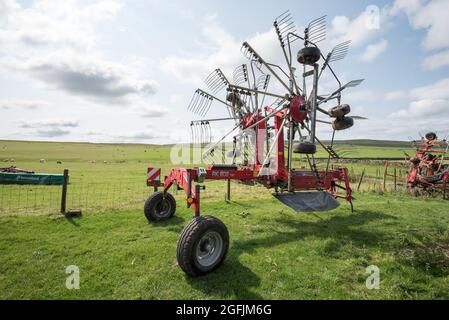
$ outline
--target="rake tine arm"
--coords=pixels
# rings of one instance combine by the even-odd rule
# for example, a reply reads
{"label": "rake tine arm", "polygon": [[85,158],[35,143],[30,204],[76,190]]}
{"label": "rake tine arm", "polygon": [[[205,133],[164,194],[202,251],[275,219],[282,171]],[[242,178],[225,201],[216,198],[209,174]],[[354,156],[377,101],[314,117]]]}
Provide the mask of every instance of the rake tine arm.
{"label": "rake tine arm", "polygon": [[243,47],[245,47],[247,51],[248,52],[249,52],[257,59],[259,63],[263,64],[271,73],[280,83],[281,85],[285,87],[290,94],[294,94],[293,93],[289,87],[279,76],[271,67],[268,63],[264,61],[264,59],[247,43],[249,42],[244,42],[243,45]]}
{"label": "rake tine arm", "polygon": [[284,96],[279,95],[267,92],[261,91],[256,89],[252,89],[244,87],[234,85],[230,85],[229,88],[234,90],[241,91],[251,92],[254,93],[266,95],[278,98],[285,99],[287,98]]}

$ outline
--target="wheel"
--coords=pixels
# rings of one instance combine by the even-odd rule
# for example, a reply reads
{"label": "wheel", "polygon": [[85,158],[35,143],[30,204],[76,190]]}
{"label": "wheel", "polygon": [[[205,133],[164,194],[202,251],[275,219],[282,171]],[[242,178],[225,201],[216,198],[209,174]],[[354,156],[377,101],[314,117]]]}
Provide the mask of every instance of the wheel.
{"label": "wheel", "polygon": [[430,141],[438,139],[437,138],[437,137],[436,133],[432,132],[430,132],[426,134],[425,137],[426,139]]}
{"label": "wheel", "polygon": [[349,117],[342,117],[342,118],[334,120],[334,121],[332,124],[333,129],[337,131],[342,130],[348,129],[354,125],[354,121],[353,118]]}
{"label": "wheel", "polygon": [[227,253],[229,245],[229,236],[228,231],[223,222],[216,218],[211,216],[200,216],[193,219],[186,225],[181,234],[177,244],[177,258],[178,264],[187,275],[194,277],[204,275],[217,269],[223,262]]}
{"label": "wheel", "polygon": [[293,153],[304,154],[315,154],[316,152],[316,145],[308,141],[304,141],[302,142],[293,144]]}
{"label": "wheel", "polygon": [[297,58],[297,60],[300,64],[313,65],[318,61],[320,60],[321,54],[320,50],[316,47],[304,47],[298,51]]}
{"label": "wheel", "polygon": [[342,105],[338,105],[328,110],[328,112],[331,117],[338,118],[338,119],[342,118],[351,111],[350,107],[348,104],[344,104]]}
{"label": "wheel", "polygon": [[148,221],[161,221],[170,219],[175,213],[176,207],[176,202],[174,198],[170,193],[166,192],[155,192],[147,199],[144,205],[144,213]]}

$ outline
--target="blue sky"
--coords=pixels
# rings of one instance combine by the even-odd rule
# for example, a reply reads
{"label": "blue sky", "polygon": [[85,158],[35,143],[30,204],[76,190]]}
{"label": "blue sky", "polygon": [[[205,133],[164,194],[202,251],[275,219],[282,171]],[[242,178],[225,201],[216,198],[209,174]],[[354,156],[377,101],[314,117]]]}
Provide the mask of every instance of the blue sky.
{"label": "blue sky", "polygon": [[[225,72],[232,72],[232,67],[245,61],[238,49],[243,41],[248,41],[268,60],[282,63],[280,47],[272,33],[272,24],[276,16],[289,9],[299,32],[311,19],[327,14],[328,38],[323,44],[323,51],[344,40],[353,40],[348,56],[334,65],[335,70],[346,81],[362,78],[367,79],[361,85],[346,91],[342,101],[350,104],[354,114],[367,116],[369,120],[357,122],[353,128],[337,134],[338,139],[371,138],[401,140],[417,137],[417,133],[435,130],[442,136],[449,134],[449,21],[446,17],[449,7],[449,0],[346,1],[161,1],[157,0],[30,1],[0,0],[0,139],[67,141],[162,143],[189,142],[189,121],[198,117],[185,110],[196,87],[204,87],[202,81],[215,67],[222,67]],[[368,5],[379,8],[379,28],[367,25]],[[226,116],[226,111],[219,105],[213,105],[207,117]],[[220,137],[227,127],[224,123],[214,129],[214,137]],[[323,138],[328,138],[331,130],[323,124],[318,131]],[[322,91],[332,89],[330,82],[323,78]]]}

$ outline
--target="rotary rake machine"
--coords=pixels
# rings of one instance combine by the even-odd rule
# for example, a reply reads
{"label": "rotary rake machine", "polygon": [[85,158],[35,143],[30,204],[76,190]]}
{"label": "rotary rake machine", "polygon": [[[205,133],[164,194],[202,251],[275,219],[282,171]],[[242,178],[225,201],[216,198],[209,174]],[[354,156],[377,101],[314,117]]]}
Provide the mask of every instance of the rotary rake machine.
{"label": "rotary rake machine", "polygon": [[[172,186],[185,191],[186,205],[194,210],[195,216],[182,232],[177,245],[177,261],[182,270],[191,277],[206,274],[221,266],[229,247],[229,236],[226,226],[217,218],[210,216],[200,216],[200,195],[206,180],[233,180],[247,184],[260,184],[275,191],[273,195],[283,203],[297,211],[323,211],[335,209],[340,205],[336,199],[345,199],[352,206],[352,197],[347,168],[330,166],[330,160],[339,156],[333,148],[335,132],[351,127],[355,120],[363,117],[349,116],[350,106],[341,103],[343,90],[359,85],[363,80],[353,80],[343,86],[331,66],[332,63],[344,58],[348,51],[350,40],[335,46],[327,55],[323,55],[317,45],[326,37],[325,16],[311,22],[301,36],[297,34],[295,25],[288,10],[274,21],[274,29],[278,37],[285,67],[268,62],[247,42],[243,43],[242,52],[249,62],[236,67],[230,80],[221,69],[214,70],[205,80],[208,91],[197,89],[188,107],[190,111],[202,117],[206,116],[214,103],[224,105],[228,115],[220,118],[191,121],[191,129],[194,142],[201,146],[205,144],[209,146],[202,155],[202,160],[211,164],[207,167],[173,168],[161,183],[161,168],[148,168],[147,185],[154,187],[155,192],[149,197],[144,206],[145,215],[149,221],[167,220],[174,215],[176,205],[174,197],[168,192]],[[212,145],[210,124],[219,121],[230,121],[234,123],[233,128],[218,141]],[[328,95],[318,94],[318,85],[320,78],[327,69],[336,82],[336,89]],[[317,123],[323,123],[332,129],[332,141],[327,145],[316,136]],[[318,169],[314,156],[318,144],[329,154],[325,168]],[[297,77],[292,54],[294,42],[303,44],[296,57],[302,72]],[[293,167],[294,153],[309,167],[297,169]],[[232,150],[226,153],[222,147],[232,136]],[[227,157],[230,163],[215,164],[217,156],[220,160]],[[327,116],[330,120],[318,119],[318,112]],[[329,110],[324,109],[324,105],[337,101]]]}
{"label": "rotary rake machine", "polygon": [[416,149],[416,153],[415,157],[409,159],[409,171],[407,177],[407,186],[410,188],[430,192],[434,190],[442,190],[444,200],[445,199],[449,182],[449,165],[444,163],[445,156],[448,152],[449,144],[446,139],[438,140],[437,135],[433,132],[429,132],[420,140],[411,142]]}

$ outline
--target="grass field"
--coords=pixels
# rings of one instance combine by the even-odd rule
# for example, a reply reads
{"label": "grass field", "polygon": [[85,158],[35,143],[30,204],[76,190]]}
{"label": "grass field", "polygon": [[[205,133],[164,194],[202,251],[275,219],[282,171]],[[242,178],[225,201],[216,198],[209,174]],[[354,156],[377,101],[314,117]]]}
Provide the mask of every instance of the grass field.
{"label": "grass field", "polygon": [[[278,202],[263,188],[232,184],[232,202],[224,202],[224,183],[210,183],[204,193],[203,212],[221,218],[228,227],[231,238],[231,247],[224,265],[215,273],[196,279],[187,278],[176,264],[176,241],[183,227],[192,217],[193,213],[182,205],[182,193],[177,194],[178,206],[175,218],[163,223],[149,224],[142,213],[143,200],[149,190],[144,191],[130,208],[109,209],[101,200],[97,209],[84,210],[81,218],[68,219],[54,212],[39,212],[32,214],[26,211],[13,214],[3,206],[0,217],[0,298],[27,299],[78,299],[212,299],[273,299],[449,299],[449,202],[436,198],[417,198],[401,193],[366,191],[356,193],[355,212],[351,212],[346,204],[331,212],[311,214],[296,213]],[[169,146],[86,144],[0,141],[0,159],[15,159],[14,165],[40,172],[61,172],[64,167],[71,170],[69,190],[76,190],[87,183],[109,185],[128,184],[144,184],[145,169],[150,165],[169,169]],[[397,146],[351,145],[365,155],[394,156],[400,151]],[[64,268],[69,265],[80,266],[80,290],[67,290],[65,284],[67,275]],[[380,268],[380,290],[366,289],[366,269],[371,264]],[[9,186],[0,186],[0,193],[7,194]],[[45,164],[38,161],[42,158],[46,159]],[[360,170],[358,163],[353,170]],[[47,190],[39,189],[39,195]]]}

